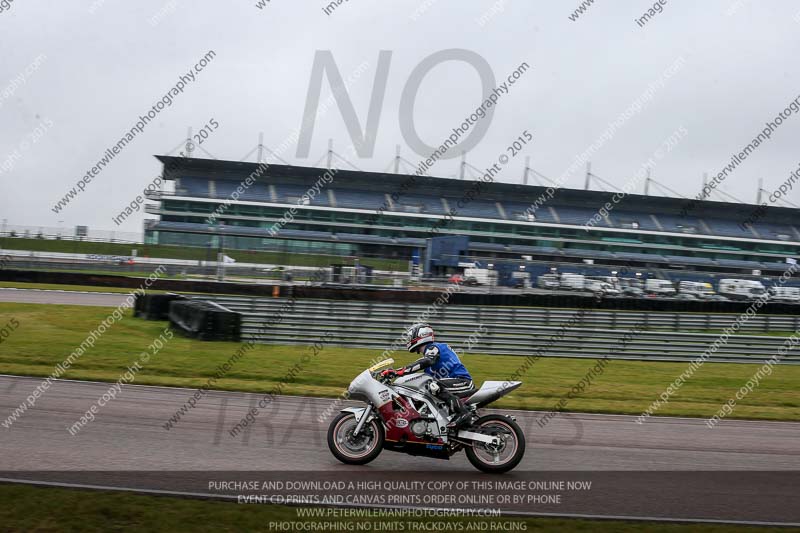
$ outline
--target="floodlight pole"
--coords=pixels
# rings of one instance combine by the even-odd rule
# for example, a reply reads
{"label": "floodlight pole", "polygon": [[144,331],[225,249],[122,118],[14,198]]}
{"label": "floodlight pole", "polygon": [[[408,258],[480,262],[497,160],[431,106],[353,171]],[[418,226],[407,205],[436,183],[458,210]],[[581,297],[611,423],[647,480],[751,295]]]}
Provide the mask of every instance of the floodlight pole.
{"label": "floodlight pole", "polygon": [[460,167],[459,178],[461,180],[463,180],[465,176],[466,162],[466,155],[465,151],[462,151],[461,163]]}
{"label": "floodlight pole", "polygon": [[646,179],[644,189],[644,194],[645,196],[649,196],[649,189],[651,178],[650,168],[648,166],[647,170]]}
{"label": "floodlight pole", "polygon": [[397,145],[396,146],[396,155],[394,165],[394,172],[395,174],[399,174],[400,163],[401,159],[400,156],[400,152],[401,148],[399,144]]}
{"label": "floodlight pole", "polygon": [[264,136],[263,132],[260,132],[259,135],[257,162],[258,164],[262,163],[263,159],[263,147],[264,149],[263,140],[263,136]]}
{"label": "floodlight pole", "polygon": [[525,167],[523,175],[523,185],[527,185],[528,183],[528,179],[530,164],[530,156],[526,156],[525,163]]}
{"label": "floodlight pole", "polygon": [[328,144],[327,160],[327,164],[326,168],[331,171],[332,166],[333,146],[333,142],[332,138],[330,138]]}
{"label": "floodlight pole", "polygon": [[758,188],[756,201],[756,205],[760,205],[761,203],[761,197],[763,186],[763,178],[759,178],[758,183]]}
{"label": "floodlight pole", "polygon": [[587,161],[586,166],[586,172],[585,185],[584,189],[589,191],[591,172],[591,163]]}
{"label": "floodlight pole", "polygon": [[186,146],[185,151],[186,149],[186,155],[187,159],[192,157],[192,153],[194,149],[194,145],[192,141],[192,129],[193,128],[189,127],[187,133]]}

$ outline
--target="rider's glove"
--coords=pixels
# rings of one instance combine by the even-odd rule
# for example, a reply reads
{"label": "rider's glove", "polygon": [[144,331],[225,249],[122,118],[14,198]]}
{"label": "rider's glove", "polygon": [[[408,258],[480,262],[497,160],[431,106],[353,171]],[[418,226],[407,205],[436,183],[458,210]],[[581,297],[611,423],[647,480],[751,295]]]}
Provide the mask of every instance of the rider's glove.
{"label": "rider's glove", "polygon": [[406,370],[404,367],[400,369],[388,369],[381,372],[381,377],[390,379],[396,377],[405,375]]}

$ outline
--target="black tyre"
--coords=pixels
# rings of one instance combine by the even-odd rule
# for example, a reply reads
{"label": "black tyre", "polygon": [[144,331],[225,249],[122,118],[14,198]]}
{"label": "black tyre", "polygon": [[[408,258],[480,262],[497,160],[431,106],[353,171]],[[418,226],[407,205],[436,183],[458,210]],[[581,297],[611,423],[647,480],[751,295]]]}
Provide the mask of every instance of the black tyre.
{"label": "black tyre", "polygon": [[474,446],[465,448],[466,455],[471,464],[483,472],[497,474],[507,472],[516,467],[523,458],[525,451],[525,437],[519,425],[509,417],[492,414],[481,417],[469,430],[474,432],[492,436],[497,436],[501,438],[500,446],[491,446],[487,444],[475,443]]}
{"label": "black tyre", "polygon": [[327,437],[329,449],[336,458],[345,464],[354,465],[361,465],[369,463],[379,455],[383,448],[385,437],[383,426],[378,419],[374,419],[364,425],[359,437],[353,437],[352,433],[358,423],[354,414],[349,412],[339,414],[330,424]]}

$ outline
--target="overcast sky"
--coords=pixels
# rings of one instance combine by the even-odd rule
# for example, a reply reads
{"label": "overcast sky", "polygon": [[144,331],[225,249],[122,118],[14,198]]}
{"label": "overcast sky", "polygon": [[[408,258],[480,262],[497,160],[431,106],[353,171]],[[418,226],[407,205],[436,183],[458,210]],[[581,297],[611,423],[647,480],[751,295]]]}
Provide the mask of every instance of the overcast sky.
{"label": "overcast sky", "polygon": [[[664,84],[591,155],[592,171],[622,187],[676,129],[688,132],[651,170],[654,178],[688,196],[698,193],[704,172],[716,174],[800,93],[798,4],[790,1],[718,0],[707,1],[671,0],[642,27],[635,22],[653,3],[598,0],[574,21],[568,19],[578,1],[539,2],[500,0],[494,2],[429,0],[384,1],[348,0],[326,15],[323,1],[272,0],[259,10],[257,0],[229,2],[169,0],[54,2],[15,0],[0,13],[0,217],[10,224],[51,226],[85,224],[93,228],[141,231],[143,211],[116,228],[111,220],[161,171],[152,154],[166,154],[182,143],[189,127],[199,130],[213,118],[220,126],[201,147],[220,159],[239,160],[257,145],[258,133],[263,131],[266,145],[275,149],[301,124],[316,51],[330,50],[343,77],[362,69],[347,91],[364,128],[380,50],[393,51],[373,156],[347,158],[361,169],[381,171],[389,167],[398,143],[406,160],[419,161],[399,130],[400,97],[412,70],[429,55],[450,48],[471,50],[486,60],[499,84],[524,61],[531,67],[498,103],[486,134],[468,155],[468,162],[480,169],[492,164],[525,129],[535,140],[507,165],[498,181],[521,182],[526,154],[537,171],[556,179],[627,109],[661,77]],[[477,69],[463,61],[440,63],[425,77],[417,96],[413,123],[424,141],[437,146],[483,99]],[[781,184],[800,161],[797,145],[800,117],[792,115],[720,187],[749,203],[754,200],[759,176],[770,190]],[[50,209],[209,49],[217,53],[212,62],[58,215]],[[339,108],[334,105],[316,121],[309,158],[297,158],[295,145],[281,154],[290,164],[311,165],[324,155],[330,137],[337,152],[347,154],[351,141]],[[437,162],[430,174],[455,176],[459,159]],[[566,176],[565,186],[583,188],[583,168]],[[664,82],[663,73],[678,60],[679,68]],[[322,101],[331,94],[327,79],[323,82]],[[800,192],[787,197],[800,204]]]}

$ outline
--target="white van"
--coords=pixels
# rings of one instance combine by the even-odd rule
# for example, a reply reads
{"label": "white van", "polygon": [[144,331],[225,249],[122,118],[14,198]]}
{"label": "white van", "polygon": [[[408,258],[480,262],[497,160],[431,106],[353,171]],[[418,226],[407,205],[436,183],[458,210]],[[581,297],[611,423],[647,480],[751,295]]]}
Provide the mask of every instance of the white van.
{"label": "white van", "polygon": [[711,299],[715,294],[713,287],[710,283],[706,282],[686,281],[680,281],[678,285],[678,294],[690,294],[700,299]]}
{"label": "white van", "polygon": [[620,290],[614,286],[614,284],[608,281],[606,277],[587,277],[585,281],[585,290],[595,294],[615,296],[620,294]]}
{"label": "white van", "polygon": [[481,268],[465,268],[463,276],[465,285],[476,285],[497,286],[497,271]]}
{"label": "white van", "polygon": [[770,287],[769,290],[770,296],[770,300],[780,302],[796,303],[800,302],[800,288],[794,287]]}
{"label": "white van", "polygon": [[645,283],[645,293],[660,296],[674,296],[676,293],[675,287],[671,281],[662,279],[647,279]]}
{"label": "white van", "polygon": [[563,273],[560,275],[559,286],[561,289],[572,290],[577,290],[581,291],[585,290],[585,276],[580,274],[570,273]]}
{"label": "white van", "polygon": [[558,276],[555,274],[544,274],[538,277],[537,284],[539,288],[548,289],[558,289],[560,285]]}
{"label": "white van", "polygon": [[621,284],[620,279],[615,276],[602,276],[598,278],[604,281],[608,286],[604,288],[605,294],[610,295],[618,295],[622,294],[622,288]]}
{"label": "white van", "polygon": [[631,297],[641,297],[644,293],[644,280],[637,278],[620,278],[620,289],[624,295]]}
{"label": "white van", "polygon": [[719,283],[718,293],[731,299],[746,300],[756,299],[762,296],[767,292],[764,286],[760,281],[739,279],[722,279]]}

